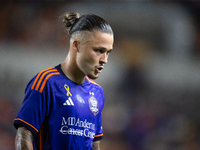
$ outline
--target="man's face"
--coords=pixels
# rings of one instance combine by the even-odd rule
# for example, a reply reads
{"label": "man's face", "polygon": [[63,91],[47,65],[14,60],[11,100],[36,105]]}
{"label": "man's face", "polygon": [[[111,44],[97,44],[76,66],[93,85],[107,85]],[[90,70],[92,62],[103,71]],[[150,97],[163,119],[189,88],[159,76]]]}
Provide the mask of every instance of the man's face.
{"label": "man's face", "polygon": [[112,34],[104,33],[100,31],[96,30],[92,31],[94,32],[88,33],[83,37],[85,37],[80,43],[79,51],[77,53],[77,64],[80,70],[91,79],[96,79],[98,78],[98,74],[101,73],[102,70],[107,61],[109,54],[113,48],[113,36]]}

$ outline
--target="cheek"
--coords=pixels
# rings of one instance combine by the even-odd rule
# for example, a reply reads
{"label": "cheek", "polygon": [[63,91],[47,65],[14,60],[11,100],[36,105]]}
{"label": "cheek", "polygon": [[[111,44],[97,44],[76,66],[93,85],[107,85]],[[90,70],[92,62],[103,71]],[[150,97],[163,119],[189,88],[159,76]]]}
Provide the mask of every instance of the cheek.
{"label": "cheek", "polygon": [[83,69],[91,66],[95,64],[95,61],[94,56],[93,56],[90,54],[80,54],[82,55],[78,55],[77,58],[77,62],[78,66],[82,68]]}
{"label": "cheek", "polygon": [[83,53],[82,56],[80,56],[83,64],[84,63],[92,64],[96,63],[96,59],[94,58],[96,58],[94,53],[92,52],[88,53],[90,52],[87,53]]}

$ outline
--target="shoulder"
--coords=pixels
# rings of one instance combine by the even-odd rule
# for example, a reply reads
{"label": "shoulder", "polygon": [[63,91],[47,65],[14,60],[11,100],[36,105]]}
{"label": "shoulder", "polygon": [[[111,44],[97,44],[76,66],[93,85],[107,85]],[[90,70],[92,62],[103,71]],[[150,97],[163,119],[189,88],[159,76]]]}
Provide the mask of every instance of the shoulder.
{"label": "shoulder", "polygon": [[104,91],[102,87],[93,80],[86,76],[86,78],[88,85],[87,83],[88,87],[88,91],[89,90],[99,95],[100,96],[104,97]]}
{"label": "shoulder", "polygon": [[103,90],[103,88],[97,83],[93,80],[86,76],[86,80],[89,81],[87,82],[91,84],[89,85],[92,85],[97,88]]}
{"label": "shoulder", "polygon": [[43,90],[48,81],[52,82],[52,81],[56,80],[56,77],[57,79],[59,74],[60,76],[60,72],[58,72],[58,71],[55,67],[51,67],[49,68],[41,71],[31,80],[30,85],[31,89],[37,91],[39,91],[41,94]]}

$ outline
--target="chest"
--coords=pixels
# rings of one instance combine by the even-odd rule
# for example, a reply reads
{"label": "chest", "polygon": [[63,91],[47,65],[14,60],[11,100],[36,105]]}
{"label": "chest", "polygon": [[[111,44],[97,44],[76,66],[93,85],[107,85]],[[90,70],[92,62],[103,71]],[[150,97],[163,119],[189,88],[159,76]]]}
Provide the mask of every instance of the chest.
{"label": "chest", "polygon": [[92,86],[84,86],[78,85],[71,83],[60,83],[55,85],[52,91],[51,101],[51,105],[52,109],[51,110],[51,114],[55,117],[73,117],[85,119],[86,118],[93,118],[99,113],[102,103],[102,95],[101,95],[99,90],[96,88]]}

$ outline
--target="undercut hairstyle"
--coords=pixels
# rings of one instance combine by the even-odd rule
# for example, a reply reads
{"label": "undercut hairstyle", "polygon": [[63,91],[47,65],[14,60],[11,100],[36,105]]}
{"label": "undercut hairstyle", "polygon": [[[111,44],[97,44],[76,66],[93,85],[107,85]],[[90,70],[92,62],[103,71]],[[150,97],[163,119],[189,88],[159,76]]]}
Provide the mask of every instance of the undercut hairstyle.
{"label": "undercut hairstyle", "polygon": [[96,15],[92,14],[85,14],[81,15],[78,13],[68,12],[61,16],[61,17],[67,32],[70,36],[74,33],[78,31],[89,31],[98,30],[105,33],[113,34],[113,31],[110,25],[102,18]]}

